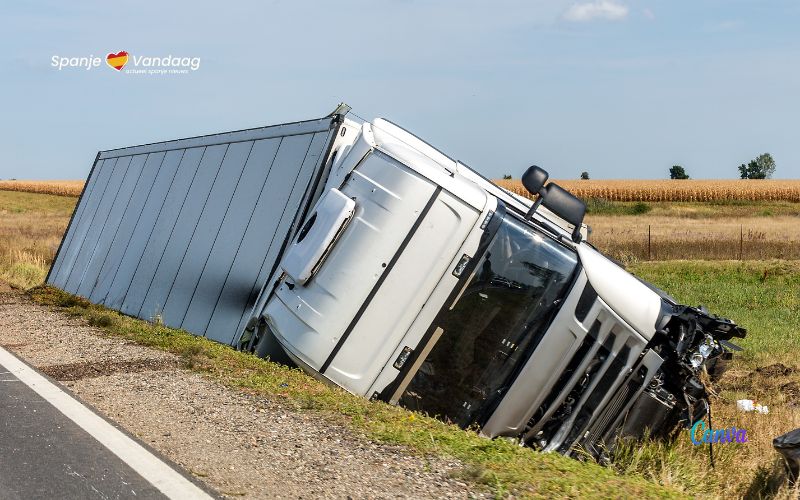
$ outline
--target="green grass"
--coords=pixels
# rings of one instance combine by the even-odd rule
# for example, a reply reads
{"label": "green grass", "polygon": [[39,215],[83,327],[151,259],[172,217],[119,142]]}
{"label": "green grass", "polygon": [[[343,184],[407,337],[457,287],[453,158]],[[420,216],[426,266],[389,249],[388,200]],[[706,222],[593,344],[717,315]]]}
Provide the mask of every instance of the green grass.
{"label": "green grass", "polygon": [[592,215],[644,215],[652,210],[651,204],[643,202],[621,202],[611,201],[601,198],[593,198],[585,200],[586,206],[586,213]]}
{"label": "green grass", "polygon": [[[800,491],[787,488],[782,466],[772,445],[772,438],[800,426],[800,399],[783,388],[800,384],[800,325],[800,261],[672,261],[643,263],[632,266],[632,271],[666,290],[682,303],[707,306],[710,312],[732,319],[749,330],[745,339],[732,340],[746,350],[737,354],[729,371],[713,388],[718,395],[712,398],[715,428],[737,427],[748,429],[749,443],[714,447],[716,469],[709,468],[708,447],[691,445],[685,430],[674,443],[645,442],[622,446],[612,466],[621,474],[641,475],[660,484],[677,486],[686,491],[719,497],[772,498],[798,498]],[[752,399],[771,407],[768,416],[737,411],[735,400]],[[771,366],[781,362],[795,371],[786,375],[760,375],[758,369]]]}
{"label": "green grass", "polygon": [[800,352],[800,261],[771,261],[674,261],[641,263],[631,267],[632,271],[670,293],[680,302],[690,305],[706,305],[711,312],[732,319],[749,330],[746,339],[733,339],[734,343],[741,345],[746,350],[737,357],[749,366],[780,361],[794,365]]}
{"label": "green grass", "polygon": [[0,190],[0,212],[6,212],[14,214],[36,213],[40,214],[70,216],[77,202],[77,198],[45,194]]}
{"label": "green grass", "polygon": [[499,497],[507,493],[524,497],[585,497],[589,498],[630,497],[671,497],[682,496],[677,490],[660,486],[637,475],[624,476],[607,467],[578,461],[555,454],[542,454],[502,439],[489,440],[434,419],[380,402],[372,402],[321,383],[301,372],[236,351],[226,346],[180,331],[125,316],[47,286],[30,289],[29,294],[36,303],[59,307],[66,313],[82,317],[108,334],[179,355],[190,369],[204,373],[229,386],[265,396],[284,403],[300,411],[312,411],[347,426],[377,442],[406,446],[412,453],[450,457],[460,460],[466,467],[457,474],[460,478],[488,488]]}
{"label": "green grass", "polygon": [[601,198],[591,198],[585,200],[588,216],[619,215],[643,215],[701,219],[717,219],[751,217],[800,216],[800,203],[777,201],[724,200],[705,202],[628,202],[612,201]]}

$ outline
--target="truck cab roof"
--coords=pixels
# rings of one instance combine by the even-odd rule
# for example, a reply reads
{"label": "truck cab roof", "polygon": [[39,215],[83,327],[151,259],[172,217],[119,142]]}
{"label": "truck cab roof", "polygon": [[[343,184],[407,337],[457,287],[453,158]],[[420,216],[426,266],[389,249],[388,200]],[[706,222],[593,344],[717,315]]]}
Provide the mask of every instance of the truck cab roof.
{"label": "truck cab roof", "polygon": [[[485,206],[487,194],[501,200],[507,206],[520,213],[526,213],[532,205],[533,201],[498,186],[465,164],[452,158],[412,133],[384,118],[378,118],[369,124],[377,147],[407,164],[430,179],[440,183],[443,187],[480,210]],[[572,226],[545,207],[540,206],[534,215],[535,219],[547,225],[568,240],[572,232]],[[584,224],[581,231],[585,240],[588,235],[588,227]]]}

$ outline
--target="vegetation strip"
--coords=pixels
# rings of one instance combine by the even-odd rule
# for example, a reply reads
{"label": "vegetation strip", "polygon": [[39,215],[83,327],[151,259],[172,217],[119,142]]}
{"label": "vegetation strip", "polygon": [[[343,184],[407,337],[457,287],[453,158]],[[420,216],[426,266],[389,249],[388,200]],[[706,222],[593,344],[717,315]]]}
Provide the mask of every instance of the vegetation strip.
{"label": "vegetation strip", "polygon": [[[627,180],[573,180],[554,181],[582,199],[602,199],[610,201],[684,202],[737,201],[777,201],[800,202],[800,180],[752,179],[705,180],[685,179]],[[50,181],[0,180],[0,190],[19,191],[76,197],[80,195],[84,184],[84,180],[54,180]],[[502,187],[525,197],[531,197],[518,180],[508,179],[494,180]]]}
{"label": "vegetation strip", "polygon": [[[417,453],[455,457],[464,463],[463,479],[490,486],[497,495],[507,491],[522,496],[652,496],[697,495],[734,496],[779,492],[781,475],[771,438],[800,425],[800,388],[799,371],[791,368],[800,349],[800,263],[780,261],[758,262],[721,262],[677,261],[633,265],[634,272],[674,293],[680,301],[691,304],[701,303],[751,329],[748,337],[740,342],[745,349],[715,389],[714,422],[721,426],[734,426],[748,429],[749,443],[714,448],[716,468],[709,468],[707,448],[693,445],[684,430],[673,445],[655,442],[622,444],[609,468],[550,454],[540,454],[503,440],[490,441],[441,422],[382,403],[366,401],[322,384],[301,372],[255,358],[190,334],[123,316],[50,287],[38,287],[29,292],[37,303],[55,306],[68,313],[78,315],[112,335],[179,355],[187,367],[214,377],[229,386],[264,395],[299,410],[315,411],[347,426],[377,442],[403,445]],[[737,411],[735,400],[747,396],[771,407],[770,415],[744,414]]]}
{"label": "vegetation strip", "polygon": [[0,180],[0,190],[16,191],[74,197],[79,196],[83,188],[85,182],[82,180],[58,180],[36,181],[14,180]]}
{"label": "vegetation strip", "polygon": [[182,358],[187,368],[206,374],[231,387],[253,392],[287,404],[297,410],[318,412],[348,426],[376,442],[405,446],[414,453],[454,457],[465,464],[461,479],[488,486],[499,496],[507,492],[517,495],[534,497],[571,496],[603,498],[619,496],[672,497],[680,496],[679,492],[655,484],[635,475],[624,477],[607,468],[591,463],[584,463],[555,454],[542,454],[502,439],[489,440],[431,418],[379,402],[370,402],[319,382],[301,372],[236,351],[226,346],[173,329],[124,316],[48,286],[40,286],[29,291],[30,297],[38,304],[61,308],[66,313],[82,317],[111,335],[175,354]]}
{"label": "vegetation strip", "polygon": [[[600,198],[611,201],[683,202],[702,202],[732,200],[800,202],[800,180],[747,179],[729,180],[662,180],[553,180],[558,184],[582,199]],[[504,179],[495,181],[502,187],[522,196],[531,197],[519,180]]]}

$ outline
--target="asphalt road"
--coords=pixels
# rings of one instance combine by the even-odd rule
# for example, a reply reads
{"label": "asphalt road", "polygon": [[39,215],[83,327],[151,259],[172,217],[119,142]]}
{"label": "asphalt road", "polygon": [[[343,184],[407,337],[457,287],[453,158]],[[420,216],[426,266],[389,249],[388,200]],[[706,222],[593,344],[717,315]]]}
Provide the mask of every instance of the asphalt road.
{"label": "asphalt road", "polygon": [[8,353],[0,348],[0,498],[7,500],[25,499],[84,498],[116,499],[125,498],[149,499],[176,498],[209,498],[206,493],[177,471],[134,440],[112,426],[54,384]]}

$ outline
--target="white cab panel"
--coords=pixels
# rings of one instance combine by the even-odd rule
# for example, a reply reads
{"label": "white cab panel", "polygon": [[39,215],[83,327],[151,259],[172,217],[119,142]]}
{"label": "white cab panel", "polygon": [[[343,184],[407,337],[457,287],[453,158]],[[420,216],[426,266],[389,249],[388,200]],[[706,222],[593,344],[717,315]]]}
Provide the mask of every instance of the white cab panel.
{"label": "white cab panel", "polygon": [[[416,349],[424,349],[420,342],[442,308],[447,305],[451,306],[457,299],[453,299],[451,295],[459,284],[459,279],[452,272],[465,254],[471,258],[475,258],[484,232],[480,227],[489,212],[497,209],[496,198],[489,197],[486,206],[475,222],[462,246],[452,254],[452,259],[446,267],[446,271],[441,277],[420,311],[416,316],[405,334],[388,358],[390,362],[386,364],[372,386],[364,394],[368,396],[382,391],[397,378],[400,370],[394,366],[394,362],[406,346]],[[473,271],[472,275],[462,285],[461,292],[476,271]],[[396,404],[398,399],[394,398],[391,402]]]}
{"label": "white cab panel", "polygon": [[645,285],[632,275],[604,256],[586,244],[577,245],[578,254],[589,281],[598,295],[610,308],[649,341],[655,333],[657,320],[660,316],[662,302],[660,296]]}
{"label": "white cab panel", "polygon": [[332,188],[322,196],[290,247],[282,261],[281,267],[296,284],[305,284],[308,280],[336,239],[352,216],[355,208],[355,201],[349,198],[337,189]]}
{"label": "white cab panel", "polygon": [[304,286],[283,282],[265,309],[267,320],[281,344],[296,357],[315,370],[319,370],[383,273],[435,191],[435,185],[388,156],[376,152],[369,155],[349,177],[340,190],[347,196],[355,199],[356,206],[353,218],[314,277]]}
{"label": "white cab panel", "polygon": [[439,282],[452,271],[451,262],[477,221],[480,212],[445,192],[441,192],[372,300],[325,373],[326,377],[357,394],[367,395],[370,388],[384,366],[393,364],[391,356]]}

